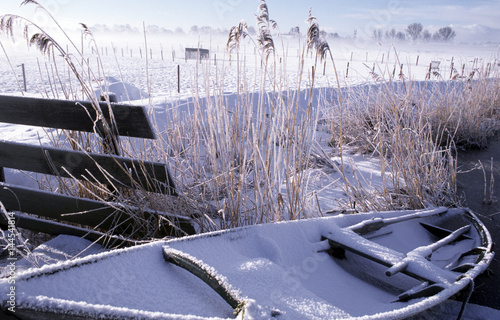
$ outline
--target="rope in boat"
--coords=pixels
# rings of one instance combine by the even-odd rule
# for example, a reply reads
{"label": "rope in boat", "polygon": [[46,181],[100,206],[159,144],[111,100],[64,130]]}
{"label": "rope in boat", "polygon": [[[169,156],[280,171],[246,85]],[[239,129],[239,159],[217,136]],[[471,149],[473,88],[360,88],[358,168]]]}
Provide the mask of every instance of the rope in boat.
{"label": "rope in boat", "polygon": [[462,319],[465,308],[469,301],[474,290],[474,279],[471,277],[467,275],[464,275],[465,278],[466,276],[469,280],[467,287],[468,288],[467,293],[462,304],[461,309],[458,315],[457,320],[461,320]]}

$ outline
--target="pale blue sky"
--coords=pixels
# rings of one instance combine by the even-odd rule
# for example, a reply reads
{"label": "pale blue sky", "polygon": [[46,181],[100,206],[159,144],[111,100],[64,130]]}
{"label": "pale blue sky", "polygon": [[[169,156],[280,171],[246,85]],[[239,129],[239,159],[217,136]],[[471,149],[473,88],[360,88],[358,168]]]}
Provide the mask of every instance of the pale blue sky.
{"label": "pale blue sky", "polygon": [[[377,27],[402,29],[412,22],[421,22],[426,28],[435,29],[444,26],[452,26],[459,30],[467,30],[473,28],[485,30],[495,37],[495,32],[500,30],[500,1],[496,0],[418,0],[360,0],[356,1],[334,0],[267,0],[271,18],[277,21],[282,31],[287,32],[292,27],[298,25],[302,30],[306,29],[305,21],[308,15],[309,6],[313,8],[313,14],[319,19],[320,27],[330,32],[337,32],[342,36],[351,36],[355,28],[359,35],[371,35],[372,30]],[[254,15],[260,2],[256,0],[95,0],[38,0],[52,12],[55,17],[65,25],[78,27],[79,21],[91,25],[99,23],[111,26],[115,24],[128,24],[141,28],[143,21],[148,25],[157,25],[173,30],[178,27],[188,30],[194,25],[229,29],[244,19],[251,25],[255,25]],[[39,12],[35,12],[33,6],[29,6],[20,12],[19,5],[22,0],[1,0],[0,14],[21,12],[26,16],[44,24],[44,16]]]}

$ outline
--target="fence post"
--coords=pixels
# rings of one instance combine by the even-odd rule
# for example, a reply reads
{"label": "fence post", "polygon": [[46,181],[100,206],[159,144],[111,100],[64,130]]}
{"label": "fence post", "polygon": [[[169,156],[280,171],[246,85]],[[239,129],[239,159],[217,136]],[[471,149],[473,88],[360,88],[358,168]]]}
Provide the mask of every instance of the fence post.
{"label": "fence post", "polygon": [[24,91],[27,92],[27,84],[26,77],[25,68],[25,64],[23,63],[20,65],[22,69],[23,82],[24,86]]}
{"label": "fence post", "polygon": [[180,93],[180,66],[179,64],[177,68],[178,78],[178,93]]}

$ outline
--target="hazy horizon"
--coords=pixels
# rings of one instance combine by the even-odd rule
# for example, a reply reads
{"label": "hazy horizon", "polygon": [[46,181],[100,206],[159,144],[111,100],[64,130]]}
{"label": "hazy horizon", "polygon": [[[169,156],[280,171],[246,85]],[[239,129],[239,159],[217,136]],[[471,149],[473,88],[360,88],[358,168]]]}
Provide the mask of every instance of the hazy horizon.
{"label": "hazy horizon", "polygon": [[[442,27],[451,26],[457,33],[456,41],[469,41],[500,42],[500,21],[498,17],[500,10],[500,2],[492,0],[469,1],[463,0],[454,1],[448,0],[439,1],[425,0],[416,2],[404,0],[362,0],[347,2],[336,0],[330,1],[310,0],[306,1],[294,0],[289,1],[267,0],[270,18],[276,21],[282,33],[289,32],[291,28],[298,26],[303,33],[307,28],[306,21],[311,6],[313,15],[318,18],[321,29],[331,33],[337,33],[342,37],[353,37],[356,29],[358,37],[370,38],[376,29],[386,30],[395,29],[402,32],[410,23],[417,22],[422,23],[425,29],[433,33]],[[149,0],[138,1],[114,0],[99,1],[95,0],[78,1],[66,0],[39,0],[65,28],[76,29],[83,23],[92,26],[99,24],[111,27],[115,25],[125,25],[142,30],[143,23],[174,31],[181,27],[187,34],[193,25],[200,27],[207,26],[216,29],[228,29],[245,19],[249,26],[255,26],[255,16],[260,0],[209,0],[171,1]],[[0,14],[12,13],[21,15],[33,21],[42,27],[50,24],[50,18],[33,4],[20,7],[21,0],[3,0]]]}

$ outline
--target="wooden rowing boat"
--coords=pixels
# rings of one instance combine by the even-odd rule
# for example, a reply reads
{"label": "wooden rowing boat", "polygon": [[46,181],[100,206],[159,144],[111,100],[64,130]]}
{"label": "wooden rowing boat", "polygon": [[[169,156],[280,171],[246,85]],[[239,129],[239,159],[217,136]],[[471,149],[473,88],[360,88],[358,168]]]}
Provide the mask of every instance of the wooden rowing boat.
{"label": "wooden rowing boat", "polygon": [[[14,284],[9,283],[9,278],[0,280],[0,291],[4,316],[14,316],[18,319],[232,319],[403,319],[419,314],[450,299],[462,299],[472,290],[474,279],[486,270],[493,257],[492,241],[487,229],[472,212],[466,209],[435,208],[430,210],[381,212],[345,215],[298,221],[252,226],[164,241],[112,251],[29,270],[16,275]],[[15,295],[15,312],[9,312],[9,291]]]}

